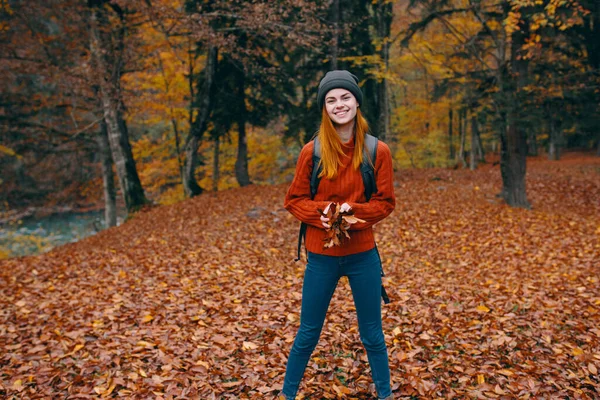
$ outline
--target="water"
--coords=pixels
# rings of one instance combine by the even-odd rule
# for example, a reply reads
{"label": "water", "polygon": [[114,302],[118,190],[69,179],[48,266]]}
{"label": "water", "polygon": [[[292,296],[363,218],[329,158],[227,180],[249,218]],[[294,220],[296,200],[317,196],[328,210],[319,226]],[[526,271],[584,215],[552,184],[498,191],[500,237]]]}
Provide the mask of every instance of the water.
{"label": "water", "polygon": [[104,211],[100,210],[86,213],[60,213],[41,218],[28,218],[18,222],[5,225],[0,227],[0,259],[4,258],[22,256],[42,253],[48,251],[54,247],[77,241],[94,234],[104,228]]}

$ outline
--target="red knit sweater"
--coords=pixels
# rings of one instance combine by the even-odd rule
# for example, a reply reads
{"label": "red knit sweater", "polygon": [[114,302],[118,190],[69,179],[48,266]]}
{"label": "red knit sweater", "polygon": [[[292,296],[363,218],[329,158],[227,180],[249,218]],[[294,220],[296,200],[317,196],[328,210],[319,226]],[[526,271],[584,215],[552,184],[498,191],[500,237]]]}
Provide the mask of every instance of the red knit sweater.
{"label": "red knit sweater", "polygon": [[[310,197],[310,177],[313,166],[312,158],[314,142],[310,142],[304,146],[299,156],[297,163],[295,176],[285,198],[284,207],[298,219],[308,225],[306,235],[306,247],[308,251],[325,255],[340,256],[354,254],[372,249],[375,245],[372,226],[390,214],[395,206],[395,198],[393,184],[393,173],[391,153],[388,146],[380,140],[378,144],[375,166],[375,173],[377,192],[372,194],[370,201],[366,202],[364,191],[364,186],[360,170],[355,170],[352,166],[352,157],[354,150],[354,140],[342,146],[346,156],[342,158],[343,165],[338,168],[338,176],[331,180],[322,177],[314,201]],[[320,215],[316,208],[324,209],[331,202],[343,203],[347,202],[355,212],[355,216],[366,221],[365,223],[355,223],[350,229],[350,239],[344,239],[342,245],[324,249],[325,229],[320,220]]]}

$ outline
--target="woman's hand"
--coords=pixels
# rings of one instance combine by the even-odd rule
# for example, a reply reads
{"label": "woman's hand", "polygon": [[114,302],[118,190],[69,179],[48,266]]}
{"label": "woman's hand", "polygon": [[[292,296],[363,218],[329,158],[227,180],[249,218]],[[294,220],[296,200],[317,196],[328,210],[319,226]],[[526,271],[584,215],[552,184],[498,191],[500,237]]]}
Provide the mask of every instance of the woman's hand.
{"label": "woman's hand", "polygon": [[327,217],[324,216],[327,215],[328,215],[330,210],[331,206],[335,204],[336,203],[330,203],[325,209],[321,215],[320,218],[322,224],[325,229],[329,229],[332,227],[331,226],[328,222],[331,220]]}
{"label": "woman's hand", "polygon": [[352,209],[350,205],[346,202],[342,204],[340,208],[340,212],[348,212]]}

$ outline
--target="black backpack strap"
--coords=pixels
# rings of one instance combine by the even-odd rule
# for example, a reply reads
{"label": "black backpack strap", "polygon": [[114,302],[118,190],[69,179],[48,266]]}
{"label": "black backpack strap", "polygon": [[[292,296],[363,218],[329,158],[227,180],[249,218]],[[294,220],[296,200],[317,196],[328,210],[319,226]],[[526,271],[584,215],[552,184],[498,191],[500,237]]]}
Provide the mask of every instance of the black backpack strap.
{"label": "black backpack strap", "polygon": [[298,241],[297,258],[294,260],[298,262],[301,258],[301,254],[302,242],[305,237],[307,228],[307,224],[303,222],[301,222],[299,233]]}
{"label": "black backpack strap", "polygon": [[378,138],[368,134],[365,134],[365,148],[363,152],[363,161],[361,165],[361,173],[365,190],[366,201],[368,202],[373,194],[377,192],[374,168],[375,168],[376,157],[378,142]]}
{"label": "black backpack strap", "polygon": [[317,192],[320,181],[319,175],[322,169],[321,162],[321,145],[319,139],[317,135],[314,140],[313,156],[312,157],[313,165],[310,182],[311,199],[315,199],[314,198]]}
{"label": "black backpack strap", "polygon": [[[378,141],[376,137],[367,134],[365,138],[366,148],[363,157],[363,163],[361,166],[361,173],[363,176],[363,180],[365,187],[365,196],[367,201],[369,201],[373,193],[377,192],[377,189],[374,170],[375,166]],[[381,296],[385,304],[389,304],[390,300],[382,281],[381,290]],[[383,270],[383,266],[378,248],[375,245],[380,264],[380,273],[382,277],[386,276]]]}
{"label": "black backpack strap", "polygon": [[[319,140],[317,136],[313,141],[314,143],[312,160],[313,162],[313,166],[310,177],[310,185],[311,199],[314,199],[320,182],[320,178],[319,175],[322,169],[320,164],[321,156],[321,148]],[[302,243],[305,239],[307,227],[307,223],[301,222],[298,240],[297,258],[294,260],[298,262],[301,258]]]}
{"label": "black backpack strap", "polygon": [[[384,302],[384,304],[389,304],[390,300],[388,296],[385,288],[382,282],[381,287],[381,295]],[[380,269],[381,277],[385,276],[379,251],[377,245],[375,247],[380,264]]]}

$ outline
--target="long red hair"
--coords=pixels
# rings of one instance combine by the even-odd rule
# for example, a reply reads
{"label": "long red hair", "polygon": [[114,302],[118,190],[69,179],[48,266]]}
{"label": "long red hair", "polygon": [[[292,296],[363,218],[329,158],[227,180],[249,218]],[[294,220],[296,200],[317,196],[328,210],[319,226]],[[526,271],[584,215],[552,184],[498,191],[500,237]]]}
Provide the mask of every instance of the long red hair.
{"label": "long red hair", "polygon": [[[321,144],[321,159],[320,163],[322,167],[319,177],[324,177],[331,180],[337,176],[338,167],[342,165],[342,158],[344,154],[342,147],[342,143],[332,122],[325,108],[323,106],[321,123],[317,134]],[[368,123],[362,114],[360,108],[357,108],[354,127],[355,149],[352,161],[352,165],[355,170],[359,169],[363,160],[363,151],[356,151],[356,149],[363,149],[365,142],[365,136],[369,130]]]}

